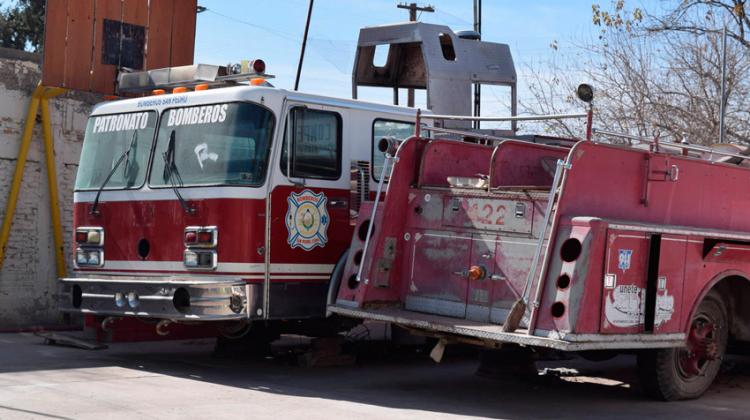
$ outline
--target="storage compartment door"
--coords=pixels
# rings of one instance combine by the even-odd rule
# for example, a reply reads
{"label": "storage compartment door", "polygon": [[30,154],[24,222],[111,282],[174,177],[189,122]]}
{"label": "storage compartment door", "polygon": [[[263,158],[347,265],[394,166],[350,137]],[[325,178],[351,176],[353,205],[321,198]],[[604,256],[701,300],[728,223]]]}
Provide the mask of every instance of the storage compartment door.
{"label": "storage compartment door", "polygon": [[605,266],[602,302],[601,333],[639,333],[643,331],[645,316],[647,267],[649,255],[649,238],[646,233],[610,230],[608,233]]}
{"label": "storage compartment door", "polygon": [[410,278],[404,307],[409,310],[461,318],[466,317],[467,287],[467,279],[465,274],[469,261],[472,241],[470,236],[465,236],[447,231],[416,231],[412,243],[412,261],[408,271]]}

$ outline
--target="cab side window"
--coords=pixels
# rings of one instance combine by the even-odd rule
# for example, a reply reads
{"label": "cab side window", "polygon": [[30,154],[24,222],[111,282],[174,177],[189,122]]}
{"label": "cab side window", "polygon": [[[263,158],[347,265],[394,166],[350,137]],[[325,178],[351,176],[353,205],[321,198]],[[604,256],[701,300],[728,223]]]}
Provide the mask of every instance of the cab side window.
{"label": "cab side window", "polygon": [[[291,127],[285,127],[284,143],[282,147],[281,170],[286,176],[288,167],[291,169],[291,177],[337,180],[341,177],[342,121],[341,116],[334,112],[297,107],[291,110],[288,123]],[[292,155],[291,162],[287,164],[287,146],[291,144]]]}

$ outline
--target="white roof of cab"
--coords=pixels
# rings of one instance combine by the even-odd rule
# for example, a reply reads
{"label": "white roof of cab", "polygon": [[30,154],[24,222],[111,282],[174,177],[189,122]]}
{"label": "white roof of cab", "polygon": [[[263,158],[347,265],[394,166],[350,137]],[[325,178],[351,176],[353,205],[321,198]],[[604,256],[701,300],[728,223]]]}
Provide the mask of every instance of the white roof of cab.
{"label": "white roof of cab", "polygon": [[368,102],[359,100],[336,98],[264,86],[248,86],[242,85],[175,94],[155,95],[104,102],[95,106],[91,115],[100,115],[152,110],[161,111],[168,108],[191,106],[206,104],[245,101],[260,103],[261,99],[269,105],[274,102],[279,103],[286,98],[291,101],[300,102],[376,112],[414,116],[417,110],[412,108]]}

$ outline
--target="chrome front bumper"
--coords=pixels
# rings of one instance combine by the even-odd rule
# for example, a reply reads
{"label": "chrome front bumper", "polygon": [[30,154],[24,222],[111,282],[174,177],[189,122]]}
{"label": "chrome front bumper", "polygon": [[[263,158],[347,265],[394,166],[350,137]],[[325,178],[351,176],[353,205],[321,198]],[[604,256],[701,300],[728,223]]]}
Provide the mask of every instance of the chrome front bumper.
{"label": "chrome front bumper", "polygon": [[130,316],[177,320],[211,321],[262,318],[262,284],[247,284],[240,279],[226,278],[217,279],[209,277],[144,277],[122,276],[96,276],[98,277],[61,278],[60,310],[67,312],[113,316]]}

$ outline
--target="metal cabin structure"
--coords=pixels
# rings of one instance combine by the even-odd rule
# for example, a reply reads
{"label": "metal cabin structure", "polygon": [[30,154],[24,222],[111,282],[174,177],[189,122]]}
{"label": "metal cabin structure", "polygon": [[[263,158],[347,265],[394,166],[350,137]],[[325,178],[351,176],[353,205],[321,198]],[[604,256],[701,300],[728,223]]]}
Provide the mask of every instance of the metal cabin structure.
{"label": "metal cabin structure", "polygon": [[[509,45],[482,41],[476,32],[454,32],[447,26],[415,22],[410,22],[382,26],[366,27],[360,30],[353,72],[352,95],[355,100],[358,96],[358,88],[362,86],[394,88],[394,104],[398,104],[398,88],[426,89],[427,108],[437,114],[461,115],[470,116],[472,112],[472,84],[484,84],[506,86],[511,89],[511,114],[516,115],[517,77]],[[387,59],[383,66],[377,66],[374,62],[377,47],[388,47]],[[446,127],[466,128],[470,126],[469,121],[445,121]],[[511,126],[515,132],[515,121]]]}

